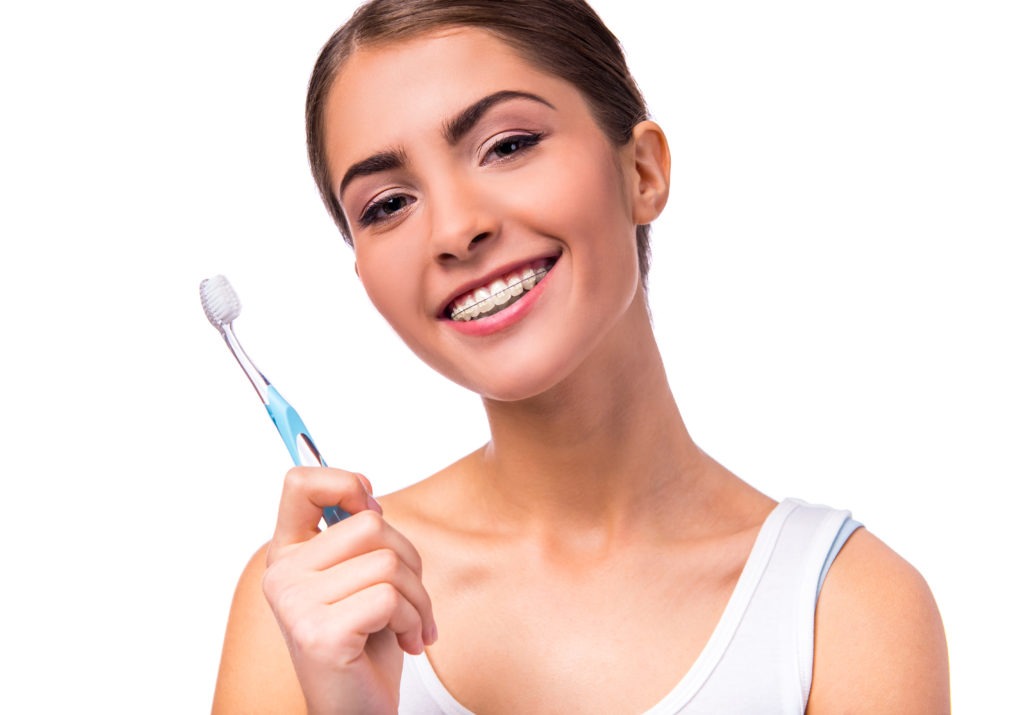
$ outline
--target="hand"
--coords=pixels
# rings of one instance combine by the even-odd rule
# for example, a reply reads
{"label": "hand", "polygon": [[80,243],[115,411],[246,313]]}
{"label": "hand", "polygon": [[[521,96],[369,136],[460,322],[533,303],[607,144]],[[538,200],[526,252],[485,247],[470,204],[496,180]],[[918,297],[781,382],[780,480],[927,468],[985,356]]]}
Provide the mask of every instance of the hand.
{"label": "hand", "polygon": [[[373,713],[397,711],[403,651],[416,655],[437,638],[430,600],[421,581],[421,559],[412,544],[384,520],[366,477],[337,469],[304,467],[291,469],[286,477],[275,533],[269,548],[263,590],[283,633],[310,713]],[[353,515],[323,531],[317,528],[323,507],[336,505]]]}

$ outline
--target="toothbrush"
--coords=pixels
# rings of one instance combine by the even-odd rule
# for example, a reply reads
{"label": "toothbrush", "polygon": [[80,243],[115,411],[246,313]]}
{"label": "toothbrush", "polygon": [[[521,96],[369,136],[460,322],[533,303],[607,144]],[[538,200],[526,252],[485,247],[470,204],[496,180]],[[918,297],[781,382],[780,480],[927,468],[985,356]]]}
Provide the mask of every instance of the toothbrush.
{"label": "toothbrush", "polygon": [[[316,447],[308,430],[299,415],[255,366],[241,346],[232,329],[232,322],[239,317],[241,306],[237,295],[225,276],[218,275],[200,282],[200,297],[205,314],[212,325],[218,330],[262,401],[287,448],[296,466],[327,466]],[[323,518],[328,527],[346,518],[351,514],[332,506],[323,508]]]}

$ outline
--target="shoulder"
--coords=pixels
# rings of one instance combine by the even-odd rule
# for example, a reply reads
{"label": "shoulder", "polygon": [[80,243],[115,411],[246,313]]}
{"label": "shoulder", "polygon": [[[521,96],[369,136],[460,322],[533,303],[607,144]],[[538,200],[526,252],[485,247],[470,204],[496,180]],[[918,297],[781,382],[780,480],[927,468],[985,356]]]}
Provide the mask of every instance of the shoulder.
{"label": "shoulder", "polygon": [[465,512],[467,503],[466,482],[472,482],[473,463],[479,455],[475,451],[433,474],[400,489],[378,497],[386,519],[402,531],[409,530],[415,531],[428,530],[432,527],[450,525],[451,517]]}
{"label": "shoulder", "polygon": [[266,567],[267,545],[263,545],[249,561],[242,573],[231,606],[213,702],[212,713],[305,713],[305,701],[297,680],[284,639],[262,590],[262,582]]}
{"label": "shoulder", "polygon": [[928,585],[917,570],[871,533],[861,528],[852,534],[830,569],[819,598],[815,617],[814,672],[807,713],[937,714],[950,712],[947,646],[940,615]]}

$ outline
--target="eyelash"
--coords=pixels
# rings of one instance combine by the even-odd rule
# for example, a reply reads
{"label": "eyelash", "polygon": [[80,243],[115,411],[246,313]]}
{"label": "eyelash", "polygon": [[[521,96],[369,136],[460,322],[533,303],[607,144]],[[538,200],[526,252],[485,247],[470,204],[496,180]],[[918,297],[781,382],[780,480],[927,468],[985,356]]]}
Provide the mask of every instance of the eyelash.
{"label": "eyelash", "polygon": [[[406,207],[410,201],[410,197],[403,194],[390,194],[382,197],[370,203],[361,214],[358,220],[361,227],[366,228],[389,220],[394,215]],[[492,161],[501,162],[509,160],[515,155],[531,149],[540,143],[544,137],[543,133],[537,132],[533,133],[523,133],[505,136],[497,140],[489,147],[484,155],[484,161],[497,151],[499,147],[513,145],[518,147],[503,156],[498,156]],[[389,214],[379,215],[386,205],[397,200],[403,200],[402,205],[396,208]]]}
{"label": "eyelash", "polygon": [[365,209],[358,219],[361,227],[366,228],[371,226],[388,220],[396,213],[404,208],[408,204],[404,203],[390,214],[380,216],[376,215],[390,202],[401,199],[408,203],[409,197],[403,194],[391,194],[382,197],[370,203]]}
{"label": "eyelash", "polygon": [[502,137],[493,143],[488,149],[484,156],[485,159],[495,152],[497,148],[503,145],[517,144],[521,146],[516,150],[504,156],[496,158],[500,162],[508,159],[514,154],[520,153],[531,149],[541,142],[544,137],[543,133],[536,132],[534,133],[524,133],[509,135]]}

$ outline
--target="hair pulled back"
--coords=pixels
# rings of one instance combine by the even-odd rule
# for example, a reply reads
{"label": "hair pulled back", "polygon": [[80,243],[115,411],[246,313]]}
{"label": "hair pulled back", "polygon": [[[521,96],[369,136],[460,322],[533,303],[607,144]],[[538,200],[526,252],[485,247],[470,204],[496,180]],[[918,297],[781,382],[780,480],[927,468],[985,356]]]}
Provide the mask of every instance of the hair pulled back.
{"label": "hair pulled back", "polygon": [[[347,243],[352,243],[351,233],[331,186],[324,144],[324,109],[328,93],[340,68],[358,47],[378,45],[409,39],[439,29],[451,27],[473,27],[486,30],[508,44],[538,69],[571,83],[583,94],[598,125],[614,145],[621,146],[630,140],[634,126],[649,117],[645,101],[628,68],[619,41],[584,0],[372,0],[359,7],[347,23],[337,30],[323,47],[311,75],[306,102],[307,150],[312,172],[322,199]],[[650,261],[649,225],[637,226],[637,244],[640,272],[645,284]]]}

